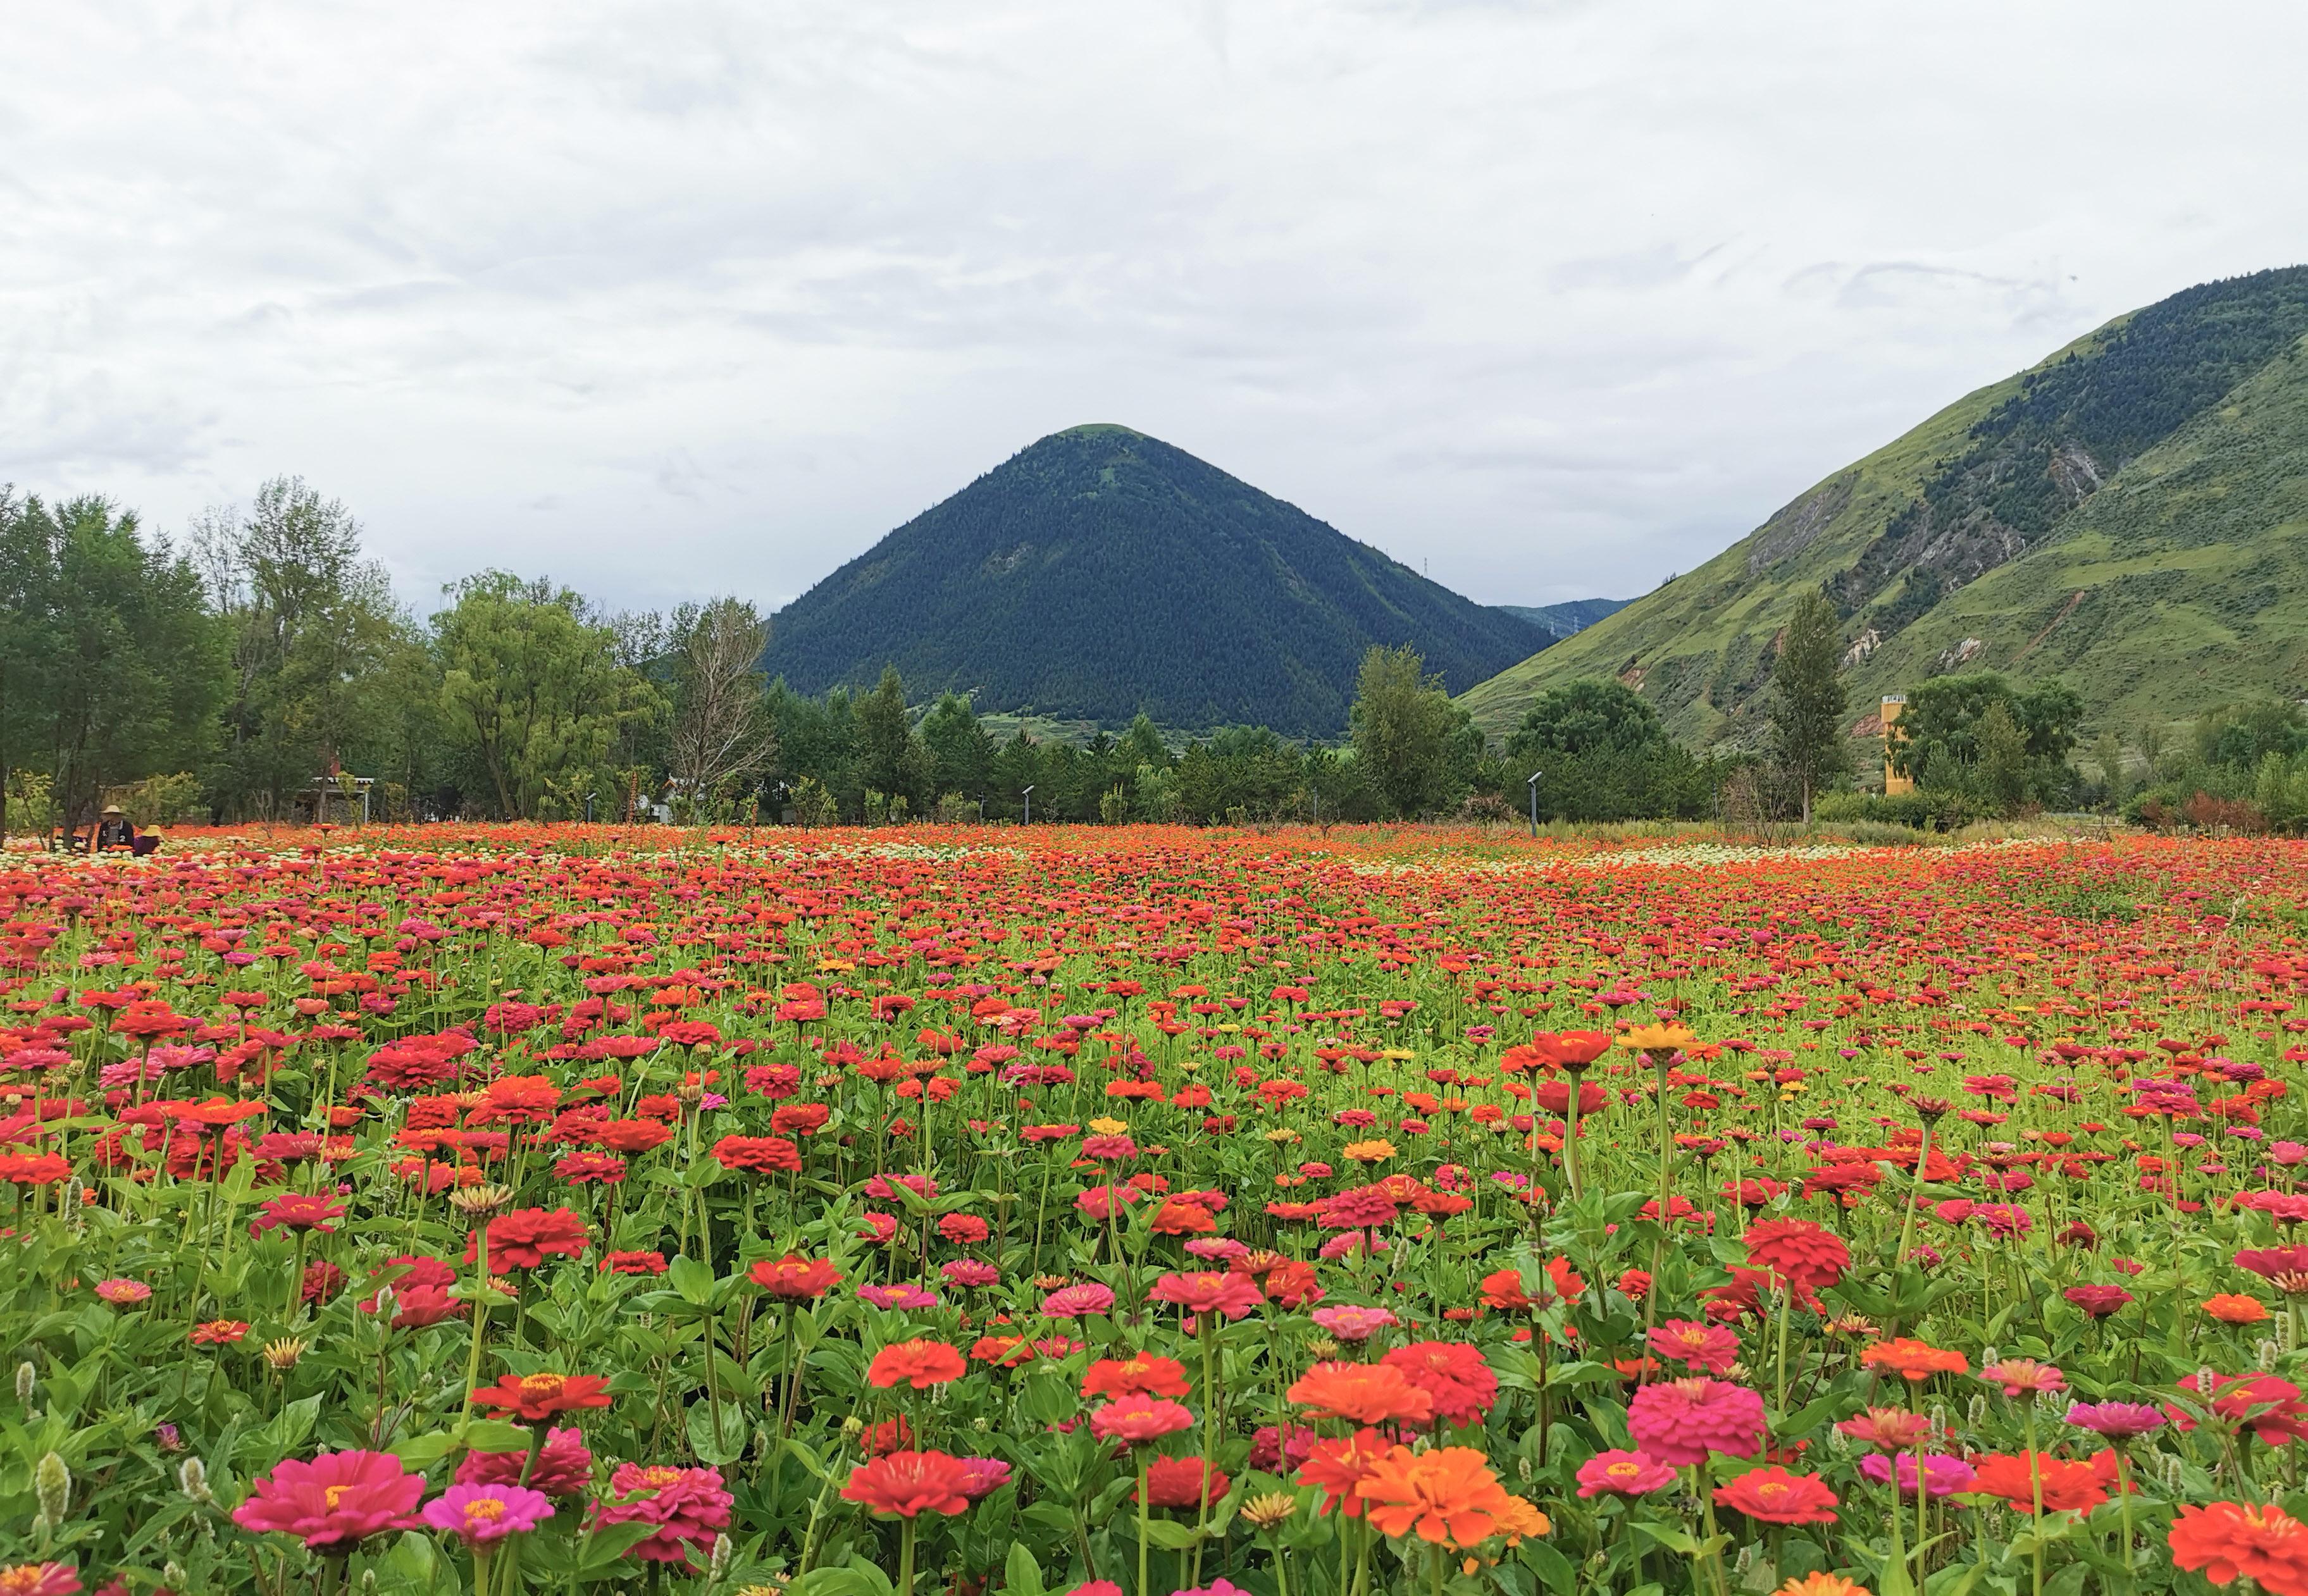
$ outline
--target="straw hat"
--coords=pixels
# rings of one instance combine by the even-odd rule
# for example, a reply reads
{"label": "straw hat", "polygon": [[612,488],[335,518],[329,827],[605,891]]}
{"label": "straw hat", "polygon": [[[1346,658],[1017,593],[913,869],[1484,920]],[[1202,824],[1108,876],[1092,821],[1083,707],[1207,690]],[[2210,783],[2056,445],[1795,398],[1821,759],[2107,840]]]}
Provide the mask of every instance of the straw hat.
{"label": "straw hat", "polygon": [[121,815],[123,811],[118,805],[106,805],[101,811],[102,815],[110,816]]}

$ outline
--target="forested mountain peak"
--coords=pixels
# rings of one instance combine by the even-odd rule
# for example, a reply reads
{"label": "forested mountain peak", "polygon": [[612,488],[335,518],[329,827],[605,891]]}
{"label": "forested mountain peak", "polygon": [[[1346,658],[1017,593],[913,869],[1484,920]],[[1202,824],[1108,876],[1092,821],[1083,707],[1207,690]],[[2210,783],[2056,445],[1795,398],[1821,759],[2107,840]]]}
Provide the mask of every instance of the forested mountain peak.
{"label": "forested mountain peak", "polygon": [[1453,691],[1462,691],[1552,639],[1543,627],[1458,596],[1380,552],[1172,445],[1123,425],[1090,423],[1046,436],[879,541],[778,614],[764,665],[802,692],[871,685],[894,663],[916,693],[969,692],[983,711],[1020,709],[1119,725],[1141,711],[1179,727],[1253,722],[1300,735],[1342,732],[1356,668],[1370,645],[1413,644]]}

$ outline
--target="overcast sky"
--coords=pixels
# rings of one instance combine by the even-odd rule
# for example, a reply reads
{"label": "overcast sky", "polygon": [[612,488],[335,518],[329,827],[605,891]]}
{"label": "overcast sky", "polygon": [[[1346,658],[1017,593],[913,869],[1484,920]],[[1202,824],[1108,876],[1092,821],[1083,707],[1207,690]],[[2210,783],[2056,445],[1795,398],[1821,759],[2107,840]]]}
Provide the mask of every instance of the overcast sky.
{"label": "overcast sky", "polygon": [[2201,279],[2308,260],[2298,77],[2308,18],[2298,0],[1724,4],[1722,0],[993,0],[167,4],[79,0],[13,11],[0,109],[0,478],[44,493],[106,491],[163,530],[288,472],[350,503],[409,602],[429,612],[442,583],[483,564],[553,574],[621,608],[730,590],[774,605],[1038,436],[1080,421],[1118,421],[1167,439],[1487,603],[1632,595],[1709,555],[1843,462],[2115,314]]}

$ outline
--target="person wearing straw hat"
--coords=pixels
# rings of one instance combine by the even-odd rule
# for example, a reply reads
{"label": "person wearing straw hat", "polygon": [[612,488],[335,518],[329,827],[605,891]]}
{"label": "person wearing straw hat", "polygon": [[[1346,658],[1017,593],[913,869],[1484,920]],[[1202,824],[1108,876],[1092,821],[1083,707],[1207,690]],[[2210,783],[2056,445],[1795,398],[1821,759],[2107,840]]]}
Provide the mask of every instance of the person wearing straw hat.
{"label": "person wearing straw hat", "polygon": [[95,852],[133,851],[136,837],[134,827],[118,805],[108,804],[101,811],[94,841]]}

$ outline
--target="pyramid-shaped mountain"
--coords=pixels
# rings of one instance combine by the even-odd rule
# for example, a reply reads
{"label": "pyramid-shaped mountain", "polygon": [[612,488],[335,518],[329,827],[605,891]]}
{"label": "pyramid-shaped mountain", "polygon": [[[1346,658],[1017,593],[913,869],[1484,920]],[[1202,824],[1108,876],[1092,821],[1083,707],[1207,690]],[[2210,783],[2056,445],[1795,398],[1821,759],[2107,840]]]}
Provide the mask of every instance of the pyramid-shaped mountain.
{"label": "pyramid-shaped mountain", "polygon": [[972,692],[980,711],[1021,710],[1117,725],[1142,710],[1162,724],[1193,728],[1246,722],[1296,734],[1328,735],[1344,731],[1359,661],[1370,645],[1412,644],[1454,692],[1469,688],[1553,640],[1551,633],[1517,616],[1469,601],[1298,510],[1163,442],[1118,425],[1084,425],[1046,437],[884,537],[776,614],[764,668],[800,691],[871,687],[887,663],[897,665],[916,701],[948,691]]}

